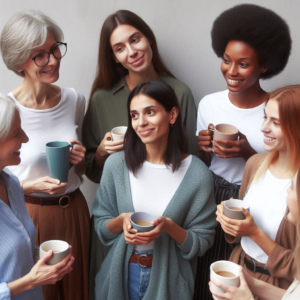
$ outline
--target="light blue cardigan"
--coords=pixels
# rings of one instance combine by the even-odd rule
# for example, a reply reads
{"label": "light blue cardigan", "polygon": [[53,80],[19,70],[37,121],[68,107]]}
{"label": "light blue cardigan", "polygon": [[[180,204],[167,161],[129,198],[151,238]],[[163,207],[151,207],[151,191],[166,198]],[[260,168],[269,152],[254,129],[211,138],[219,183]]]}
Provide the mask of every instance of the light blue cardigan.
{"label": "light blue cardigan", "polygon": [[[194,281],[191,260],[203,255],[213,244],[216,224],[215,217],[216,207],[213,192],[213,182],[211,174],[207,168],[197,157],[193,156],[191,163],[180,185],[164,212],[163,216],[170,218],[187,231],[187,236],[182,246],[175,242],[166,232],[162,232],[159,238],[155,240],[153,263],[149,285],[143,300],[192,299],[194,290]],[[125,212],[134,212],[132,201],[128,169],[125,162],[124,152],[120,152],[110,156],[106,161],[100,185],[97,191],[93,207],[94,222],[95,230],[103,244],[112,247],[101,267],[100,271],[96,277],[96,299],[115,300],[129,299],[127,289],[129,259],[133,252],[135,246],[126,244],[123,232],[119,234],[112,234],[107,227],[107,222]]]}

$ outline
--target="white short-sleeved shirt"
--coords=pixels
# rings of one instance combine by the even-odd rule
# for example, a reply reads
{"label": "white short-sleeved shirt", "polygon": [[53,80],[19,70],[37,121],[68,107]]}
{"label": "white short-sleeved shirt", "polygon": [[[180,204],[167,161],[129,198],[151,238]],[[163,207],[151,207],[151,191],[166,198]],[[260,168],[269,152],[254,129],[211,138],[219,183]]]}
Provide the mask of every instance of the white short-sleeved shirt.
{"label": "white short-sleeved shirt", "polygon": [[[192,160],[192,155],[190,155],[182,161],[178,170],[176,170],[173,174],[171,166],[153,164],[145,161],[135,176],[132,172],[129,172],[130,183],[133,205],[135,212],[146,212],[152,215],[156,218],[162,215],[175,193],[183,179]],[[154,241],[146,245],[136,246],[136,249],[140,251],[149,250],[154,248]]]}
{"label": "white short-sleeved shirt", "polygon": [[[216,125],[219,124],[230,124],[236,126],[242,134],[245,134],[252,148],[258,153],[267,152],[264,150],[263,135],[260,129],[263,121],[265,103],[250,109],[245,109],[239,108],[232,104],[228,95],[230,91],[226,90],[225,91],[219,92],[205,96],[199,103],[197,121],[197,130],[196,135],[198,136],[199,131],[203,130],[207,130],[209,123]],[[246,162],[243,158],[239,157],[226,159],[220,158],[213,153],[210,168],[215,174],[225,179],[229,182],[240,185],[241,183],[242,177]]]}
{"label": "white short-sleeved shirt", "polygon": [[[15,100],[20,112],[21,126],[27,135],[29,139],[28,143],[22,144],[20,157],[22,162],[16,166],[11,166],[7,168],[18,177],[20,181],[32,181],[45,176],[50,176],[46,159],[46,143],[54,141],[64,141],[69,142],[72,140],[81,140],[81,133],[86,101],[83,95],[77,92],[72,88],[61,88],[61,100],[54,108],[39,110],[25,107],[18,102],[12,93],[7,94]],[[65,193],[69,193],[77,189],[81,183],[81,179],[75,172],[74,167],[72,167],[69,172],[68,182]],[[51,195],[42,193],[35,193],[34,196],[44,196],[51,197]],[[59,195],[53,195],[54,198]]]}
{"label": "white short-sleeved shirt", "polygon": [[[262,229],[266,234],[269,237],[274,241],[276,237],[280,224],[285,214],[287,206],[286,202],[287,194],[287,190],[291,184],[292,180],[290,179],[279,179],[272,174],[268,169],[267,172],[256,182],[252,183],[244,199],[245,202],[249,204],[250,208],[250,212],[254,219],[258,227]],[[251,257],[261,263],[265,264],[268,260],[268,256],[250,237],[242,237],[241,241],[241,245],[244,251]]]}

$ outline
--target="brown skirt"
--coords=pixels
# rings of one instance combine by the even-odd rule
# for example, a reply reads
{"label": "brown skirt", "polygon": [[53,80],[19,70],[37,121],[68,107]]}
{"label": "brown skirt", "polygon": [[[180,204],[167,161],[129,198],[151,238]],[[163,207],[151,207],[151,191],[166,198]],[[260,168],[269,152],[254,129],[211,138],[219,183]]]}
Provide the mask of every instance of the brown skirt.
{"label": "brown skirt", "polygon": [[78,190],[75,197],[67,208],[63,208],[59,205],[51,206],[43,206],[26,203],[26,208],[36,227],[36,245],[39,245],[45,241],[57,239],[67,241],[72,247],[72,253],[75,259],[73,270],[60,281],[53,285],[43,286],[43,290],[44,300],[88,300],[88,278],[89,256],[90,223],[89,210],[85,199],[82,193]]}

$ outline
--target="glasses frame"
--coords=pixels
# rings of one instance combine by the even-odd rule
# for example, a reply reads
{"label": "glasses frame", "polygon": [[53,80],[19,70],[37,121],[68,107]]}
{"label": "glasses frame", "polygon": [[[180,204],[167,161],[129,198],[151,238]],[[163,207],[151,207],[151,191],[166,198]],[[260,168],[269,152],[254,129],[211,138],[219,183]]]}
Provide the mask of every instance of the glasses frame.
{"label": "glasses frame", "polygon": [[[41,67],[42,67],[46,66],[49,62],[50,57],[51,53],[53,55],[55,59],[59,60],[65,56],[67,52],[67,43],[59,42],[58,41],[55,45],[55,47],[56,47],[60,45],[65,45],[66,49],[66,52],[59,58],[57,58],[53,52],[53,50],[54,46],[50,52],[41,52],[32,58],[29,59],[33,60],[36,65],[36,66]],[[41,54],[42,53],[46,53],[48,55],[48,59],[46,64],[42,66],[39,66],[36,62],[36,60],[35,62],[37,56]]]}

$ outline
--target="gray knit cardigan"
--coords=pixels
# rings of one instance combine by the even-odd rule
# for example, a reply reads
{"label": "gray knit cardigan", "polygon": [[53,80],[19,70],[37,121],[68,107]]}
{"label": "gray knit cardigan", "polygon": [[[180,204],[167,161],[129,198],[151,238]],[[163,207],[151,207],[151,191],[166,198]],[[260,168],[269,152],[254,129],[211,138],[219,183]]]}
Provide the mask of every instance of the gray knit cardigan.
{"label": "gray knit cardigan", "polygon": [[[160,237],[155,240],[153,263],[148,288],[143,300],[165,300],[172,299],[185,300],[192,299],[194,290],[194,279],[192,269],[192,259],[195,264],[197,256],[201,256],[213,245],[216,224],[215,217],[216,208],[213,191],[213,182],[211,174],[207,168],[197,157],[193,156],[191,163],[181,183],[164,212],[163,216],[170,218],[187,231],[187,236],[182,246],[175,242],[166,232],[162,232]],[[127,290],[128,280],[128,271],[129,259],[133,252],[135,246],[126,244],[123,232],[119,234],[112,234],[107,227],[107,222],[123,213],[134,211],[131,194],[129,172],[125,162],[124,152],[120,152],[110,156],[106,161],[100,185],[97,191],[93,207],[94,223],[95,229],[103,245],[112,246],[96,277],[96,300],[118,300],[129,299]]]}

